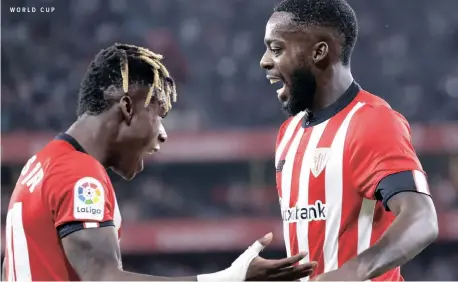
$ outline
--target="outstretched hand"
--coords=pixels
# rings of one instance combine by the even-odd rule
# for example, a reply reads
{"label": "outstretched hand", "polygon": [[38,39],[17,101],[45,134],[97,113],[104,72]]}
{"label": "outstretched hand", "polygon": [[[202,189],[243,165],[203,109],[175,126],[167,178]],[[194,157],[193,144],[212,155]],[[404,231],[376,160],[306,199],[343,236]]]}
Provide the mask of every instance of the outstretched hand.
{"label": "outstretched hand", "polygon": [[[294,281],[312,274],[317,265],[317,262],[307,262],[302,264],[294,265],[305,257],[307,253],[299,253],[297,255],[282,259],[274,260],[265,259],[259,256],[253,258],[247,270],[245,281]],[[250,248],[258,254],[267,246],[271,243],[273,236],[271,232],[265,236],[257,240]]]}

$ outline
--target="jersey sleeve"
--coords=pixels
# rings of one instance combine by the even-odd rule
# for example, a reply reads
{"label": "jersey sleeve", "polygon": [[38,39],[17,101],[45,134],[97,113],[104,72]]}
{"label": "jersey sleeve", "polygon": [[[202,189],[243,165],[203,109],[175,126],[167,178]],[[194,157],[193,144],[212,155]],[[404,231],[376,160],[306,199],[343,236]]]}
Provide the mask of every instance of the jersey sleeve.
{"label": "jersey sleeve", "polygon": [[60,161],[51,168],[48,179],[46,181],[46,198],[48,201],[48,206],[53,216],[54,224],[61,238],[79,230],[86,228],[95,228],[109,226],[115,226],[113,221],[115,202],[113,188],[104,168],[97,162],[89,156],[84,154],[76,153],[63,160]]}
{"label": "jersey sleeve", "polygon": [[388,211],[387,201],[397,193],[408,191],[419,192],[429,195],[429,191],[425,173],[415,152],[411,140],[410,126],[403,116],[390,108],[384,106],[372,107],[368,106],[361,110],[360,114],[355,116],[349,129],[349,159],[353,185],[364,198],[381,200]]}

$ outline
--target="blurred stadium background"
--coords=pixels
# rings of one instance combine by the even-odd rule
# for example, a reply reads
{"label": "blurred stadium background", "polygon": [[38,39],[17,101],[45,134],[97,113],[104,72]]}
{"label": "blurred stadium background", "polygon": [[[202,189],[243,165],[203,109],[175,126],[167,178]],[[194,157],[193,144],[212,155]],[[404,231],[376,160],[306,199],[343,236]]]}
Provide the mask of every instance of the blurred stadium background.
{"label": "blurred stadium background", "polygon": [[[265,24],[277,0],[162,0],[20,1],[2,0],[1,93],[2,160],[1,167],[1,213],[4,220],[11,191],[24,162],[58,132],[66,129],[74,120],[79,82],[92,57],[101,49],[119,41],[145,46],[166,56],[165,63],[178,82],[179,100],[165,122],[169,135],[169,141],[158,156],[150,160],[145,172],[134,181],[126,182],[112,176],[123,216],[122,250],[125,269],[161,275],[183,275],[214,271],[225,267],[256,238],[272,230],[277,238],[265,254],[272,258],[284,255],[279,207],[274,180],[273,154],[275,134],[284,117],[279,109],[275,91],[269,84],[258,64],[264,51],[263,40]],[[352,62],[354,76],[363,87],[384,98],[411,121],[415,146],[429,177],[431,188],[440,217],[440,237],[437,242],[402,269],[407,280],[458,280],[458,100],[458,0],[387,0],[379,1],[349,0],[359,17],[360,35]],[[9,7],[55,7],[54,13],[11,13]]]}

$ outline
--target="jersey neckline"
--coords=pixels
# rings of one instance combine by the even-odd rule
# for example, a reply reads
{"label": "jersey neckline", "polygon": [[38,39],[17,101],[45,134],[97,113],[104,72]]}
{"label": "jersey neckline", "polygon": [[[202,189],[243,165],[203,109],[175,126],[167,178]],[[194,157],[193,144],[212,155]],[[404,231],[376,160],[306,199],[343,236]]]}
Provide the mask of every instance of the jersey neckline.
{"label": "jersey neckline", "polygon": [[350,104],[361,90],[361,87],[354,80],[349,87],[344,93],[341,97],[340,97],[333,103],[327,107],[321,110],[312,113],[311,117],[306,115],[304,117],[302,121],[302,127],[306,128],[315,126],[329,119],[334,116]]}
{"label": "jersey neckline", "polygon": [[55,140],[59,140],[64,141],[68,143],[77,151],[87,154],[87,153],[81,145],[81,143],[80,145],[76,139],[75,139],[70,135],[66,133],[60,133],[53,139]]}

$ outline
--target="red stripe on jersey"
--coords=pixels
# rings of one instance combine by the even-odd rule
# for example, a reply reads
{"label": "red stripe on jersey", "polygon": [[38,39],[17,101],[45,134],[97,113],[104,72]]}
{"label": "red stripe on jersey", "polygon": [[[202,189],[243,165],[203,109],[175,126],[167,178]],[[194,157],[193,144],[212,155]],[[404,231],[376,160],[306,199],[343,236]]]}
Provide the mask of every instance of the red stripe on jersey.
{"label": "red stripe on jersey", "polygon": [[[278,163],[275,164],[275,166],[278,166],[281,161],[285,160],[287,154],[290,149],[292,143],[294,139],[294,138],[301,127],[302,123],[300,122],[299,121],[294,130],[294,132],[288,141],[282,153],[280,159],[279,157]],[[276,180],[278,193],[280,198],[282,197],[282,185],[281,187],[282,179],[282,171],[278,171],[277,173],[276,171]]]}
{"label": "red stripe on jersey", "polygon": [[[325,238],[325,232],[322,231],[326,229],[326,220],[315,220],[309,222],[308,238],[309,242],[310,256],[310,261],[317,261],[318,265],[315,273],[323,273],[325,264],[323,251]],[[315,176],[310,171],[309,184],[309,192],[308,205],[310,206],[315,205],[316,201],[320,201],[326,205],[326,191],[325,185],[326,165],[319,175]],[[316,149],[321,148],[325,149],[330,148],[336,134],[348,112],[352,108],[347,108],[336,117],[330,119],[318,143]],[[319,163],[319,160],[315,161]],[[315,156],[313,156],[314,160]]]}
{"label": "red stripe on jersey", "polygon": [[[291,188],[289,206],[291,208],[295,207],[298,203],[299,187],[300,175],[302,168],[304,154],[310,138],[312,130],[308,130],[303,133],[295,155],[292,173]],[[289,226],[290,245],[291,255],[293,256],[299,253],[299,249],[297,231],[297,222],[292,222]]]}

